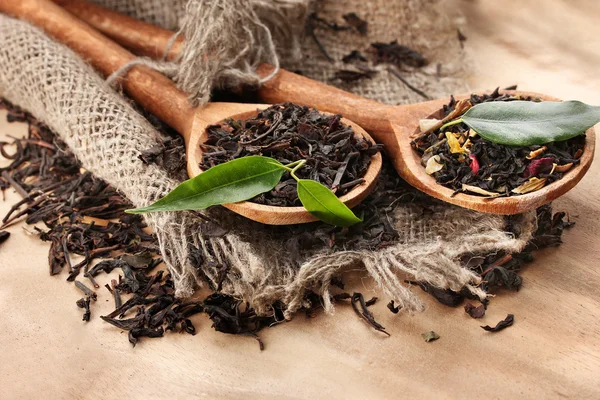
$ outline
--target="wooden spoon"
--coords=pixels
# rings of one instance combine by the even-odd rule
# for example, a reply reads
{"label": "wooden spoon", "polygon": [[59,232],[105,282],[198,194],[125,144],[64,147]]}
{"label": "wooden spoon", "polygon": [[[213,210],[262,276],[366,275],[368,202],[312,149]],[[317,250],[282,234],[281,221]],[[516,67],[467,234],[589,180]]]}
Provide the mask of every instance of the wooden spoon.
{"label": "wooden spoon", "polygon": [[[271,103],[287,101],[311,106],[322,110],[341,114],[357,123],[369,132],[379,143],[383,143],[400,176],[416,188],[436,198],[464,207],[484,212],[502,214],[515,214],[532,210],[557,198],[575,186],[590,168],[594,156],[595,140],[594,127],[586,131],[586,147],[579,166],[568,172],[562,179],[534,192],[519,196],[490,199],[461,193],[455,195],[453,190],[437,184],[434,178],[426,173],[421,164],[421,157],[410,145],[410,137],[418,133],[420,119],[432,117],[441,118],[441,107],[449,100],[443,99],[408,105],[390,106],[367,99],[286,71],[281,69],[274,78],[265,83],[259,91],[261,100]],[[53,0],[71,12],[138,54],[156,58],[163,56],[173,33],[157,27],[86,2],[82,0]],[[553,97],[535,93],[516,91],[502,91],[514,95],[538,97],[547,101],[560,101]],[[183,38],[178,38],[170,49],[167,58],[174,58],[181,52]],[[275,68],[263,63],[257,72],[262,76],[268,76]],[[456,99],[468,98],[467,94]]]}
{"label": "wooden spoon", "polygon": [[[426,173],[420,163],[421,157],[410,145],[411,137],[419,132],[419,119],[441,116],[440,109],[449,100],[441,99],[411,105],[390,106],[373,101],[280,69],[274,78],[265,83],[259,91],[261,99],[272,104],[287,101],[312,106],[322,110],[341,114],[357,123],[369,132],[379,143],[383,143],[400,176],[413,186],[426,193],[441,200],[478,211],[501,214],[517,214],[534,209],[555,199],[575,186],[590,168],[594,156],[595,134],[593,127],[586,132],[586,148],[578,166],[567,173],[562,179],[534,192],[519,196],[491,199],[460,193],[455,195],[453,190],[437,184],[434,178]],[[173,33],[81,0],[54,0],[79,17],[85,20],[93,26],[139,54],[156,58],[162,56]],[[518,91],[503,91],[508,94],[538,97],[547,101],[560,101],[553,97],[535,93]],[[177,40],[167,56],[173,59],[181,50],[181,40]],[[268,76],[275,68],[263,63],[258,71],[261,76]],[[468,98],[468,94],[456,98]]]}
{"label": "wooden spoon", "polygon": [[[206,127],[219,123],[228,118],[244,119],[257,115],[257,109],[264,109],[270,106],[265,104],[210,103],[201,108],[192,108],[188,103],[186,94],[177,88],[173,82],[163,75],[147,67],[135,66],[125,74],[123,85],[128,94],[149,111],[179,132],[185,138],[187,157],[187,167],[189,176],[194,177],[202,172],[199,165],[203,155],[199,145],[207,139]],[[43,29],[50,35],[71,48],[87,60],[103,74],[109,75],[136,58],[135,56],[112,41],[87,24],[76,18],[60,7],[47,0],[1,0],[0,10],[12,15],[26,20]],[[317,220],[302,207],[278,207],[258,204],[250,202],[240,202],[223,205],[231,210],[246,217],[262,223],[278,225],[310,222]],[[364,177],[365,181],[339,199],[350,207],[357,205],[373,190],[382,165],[382,157],[379,153],[374,155]],[[348,119],[342,118],[342,122],[352,127],[356,135],[361,135],[372,142],[374,141],[361,127]]]}

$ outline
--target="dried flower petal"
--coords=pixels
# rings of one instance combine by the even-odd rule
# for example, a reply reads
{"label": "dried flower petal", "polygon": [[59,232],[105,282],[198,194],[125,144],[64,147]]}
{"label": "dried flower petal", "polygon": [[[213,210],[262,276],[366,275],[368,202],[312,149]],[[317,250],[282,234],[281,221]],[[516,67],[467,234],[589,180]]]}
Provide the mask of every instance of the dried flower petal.
{"label": "dried flower petal", "polygon": [[480,194],[492,198],[501,196],[501,194],[488,191],[476,186],[469,185],[463,184],[462,186],[462,190]]}
{"label": "dried flower petal", "polygon": [[524,194],[539,190],[546,184],[547,178],[540,179],[536,177],[532,177],[526,182],[520,186],[512,190],[513,193],[520,194]]}
{"label": "dried flower petal", "polygon": [[556,171],[562,173],[566,172],[571,169],[571,167],[575,164],[571,163],[567,163],[569,164],[559,165],[558,165],[553,169]]}
{"label": "dried flower petal", "polygon": [[425,170],[427,174],[431,175],[436,172],[440,171],[443,167],[443,164],[440,164],[440,155],[436,155],[432,157],[427,161],[427,165]]}
{"label": "dried flower petal", "polygon": [[450,132],[446,132],[445,134],[447,139],[450,151],[454,154],[465,154],[469,153],[469,150],[462,146],[460,144],[458,140],[454,135],[454,134]]}
{"label": "dried flower petal", "polygon": [[470,166],[471,170],[474,174],[478,174],[480,167],[480,166],[479,162],[477,158],[474,154],[470,154],[469,157],[471,160]]}
{"label": "dried flower petal", "polygon": [[534,151],[531,151],[530,153],[526,158],[531,160],[536,158],[542,154],[547,150],[547,148],[546,146],[542,146],[542,147]]}
{"label": "dried flower petal", "polygon": [[545,157],[543,158],[535,159],[531,161],[524,173],[524,177],[528,178],[532,176],[538,176],[542,174],[550,172],[554,163],[554,159],[549,157]]}

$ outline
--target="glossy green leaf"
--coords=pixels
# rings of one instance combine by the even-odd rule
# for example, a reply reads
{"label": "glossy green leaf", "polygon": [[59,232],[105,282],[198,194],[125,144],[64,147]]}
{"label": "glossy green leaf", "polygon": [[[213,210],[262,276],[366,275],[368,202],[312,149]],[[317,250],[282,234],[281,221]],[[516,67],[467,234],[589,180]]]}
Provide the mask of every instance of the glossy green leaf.
{"label": "glossy green leaf", "polygon": [[299,199],[305,208],[315,217],[327,223],[338,226],[349,226],[361,222],[361,219],[355,216],[353,212],[327,187],[313,180],[308,180],[300,179],[297,186]]}
{"label": "glossy green leaf", "polygon": [[135,214],[160,211],[175,211],[204,209],[210,206],[237,202],[247,200],[274,188],[280,180],[285,170],[281,168],[282,164],[272,158],[259,156],[247,156],[217,165],[209,169],[195,177],[184,182],[163,198],[149,206],[126,211]]}
{"label": "glossy green leaf", "polygon": [[478,104],[467,111],[462,117],[462,121],[477,132],[481,136],[486,139],[499,144],[518,146],[540,145],[555,141],[563,141],[584,133],[589,128],[600,122],[600,107],[588,105],[578,101],[549,102],[512,101],[510,102],[490,102]]}

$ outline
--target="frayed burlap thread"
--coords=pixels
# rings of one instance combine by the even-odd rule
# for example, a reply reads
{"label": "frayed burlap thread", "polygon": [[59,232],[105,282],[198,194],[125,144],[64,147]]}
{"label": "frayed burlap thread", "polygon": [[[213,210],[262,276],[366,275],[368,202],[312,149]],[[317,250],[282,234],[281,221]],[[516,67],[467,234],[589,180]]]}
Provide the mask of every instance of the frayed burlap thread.
{"label": "frayed burlap thread", "polygon": [[[160,26],[173,28],[172,15],[180,16],[180,26],[176,35],[183,35],[186,39],[181,52],[173,62],[151,63],[144,61],[135,61],[131,65],[144,63],[172,77],[189,96],[190,102],[195,106],[207,103],[214,88],[233,88],[241,86],[257,86],[274,76],[280,67],[276,47],[285,47],[291,56],[299,59],[300,47],[297,37],[302,30],[308,7],[308,0],[191,0],[184,4],[180,1],[167,2],[146,2],[144,7],[140,7],[137,1],[116,2],[111,0],[96,0],[100,5],[127,13],[148,22],[160,21]],[[262,61],[275,66],[275,70],[266,77],[259,77],[255,70]],[[139,12],[135,14],[136,6]],[[154,3],[156,7],[150,7]]]}
{"label": "frayed burlap thread", "polygon": [[[409,313],[424,308],[417,296],[403,283],[404,279],[426,281],[438,287],[457,289],[467,286],[477,295],[485,296],[477,287],[479,278],[461,266],[461,258],[468,254],[520,250],[530,237],[534,227],[534,213],[528,213],[512,224],[521,232],[516,238],[505,232],[505,217],[483,214],[443,204],[399,203],[389,211],[390,222],[398,234],[398,241],[379,251],[332,251],[326,246],[314,248],[295,258],[288,257],[287,243],[291,238],[278,229],[251,222],[219,207],[206,212],[203,218],[194,213],[158,213],[147,216],[147,221],[157,235],[163,256],[175,282],[178,296],[188,296],[202,280],[217,288],[220,283],[222,291],[248,301],[260,313],[267,313],[273,303],[280,301],[287,305],[286,318],[303,306],[305,290],[313,290],[322,295],[326,312],[334,311],[329,297],[331,278],[350,269],[367,271],[386,293]],[[108,87],[98,75],[70,50],[46,37],[41,31],[23,22],[0,15],[0,96],[26,109],[56,132],[88,170],[117,188],[136,206],[145,206],[162,196],[177,184],[162,169],[139,161],[138,154],[159,142],[160,134],[131,106],[130,102]],[[216,219],[228,233],[219,237],[212,237],[204,218]],[[154,15],[152,20],[167,23],[168,18]],[[228,269],[224,280],[219,279],[224,265]],[[249,61],[237,60],[253,66],[253,55]],[[410,99],[399,96],[397,102]],[[385,81],[377,83],[385,88]]]}

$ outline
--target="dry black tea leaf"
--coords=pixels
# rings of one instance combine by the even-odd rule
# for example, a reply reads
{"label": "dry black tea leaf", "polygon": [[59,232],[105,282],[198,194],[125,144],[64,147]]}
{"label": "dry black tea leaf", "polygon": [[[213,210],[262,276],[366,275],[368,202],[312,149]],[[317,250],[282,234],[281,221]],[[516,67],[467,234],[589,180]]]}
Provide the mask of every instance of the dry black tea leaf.
{"label": "dry black tea leaf", "polygon": [[490,287],[500,286],[509,290],[513,290],[518,291],[522,284],[523,278],[517,274],[517,272],[513,270],[510,270],[502,266],[497,266],[499,267],[495,267],[484,275],[483,278],[487,283],[489,288]]}
{"label": "dry black tea leaf", "polygon": [[395,304],[394,300],[391,300],[387,305],[387,307],[392,313],[397,314],[398,314],[401,309],[401,306],[395,306]]}
{"label": "dry black tea leaf", "polygon": [[121,256],[121,259],[134,268],[139,269],[144,269],[149,267],[153,261],[153,256],[149,251],[145,251],[138,254],[133,255],[129,254],[125,254]]}
{"label": "dry black tea leaf", "polygon": [[478,305],[480,306],[475,306],[471,303],[467,303],[464,308],[466,313],[468,313],[471,317],[476,319],[478,318],[482,318],[485,314],[486,309],[484,305],[485,304]]}
{"label": "dry black tea leaf", "polygon": [[161,326],[157,329],[143,328],[135,328],[130,330],[128,336],[129,342],[135,347],[140,337],[156,338],[164,336],[164,330]]}
{"label": "dry black tea leaf", "polygon": [[76,305],[80,308],[84,309],[84,313],[82,319],[83,321],[87,322],[89,321],[91,317],[90,304],[90,297],[86,297],[85,299],[83,298],[79,299],[76,303]]}
{"label": "dry black tea leaf", "polygon": [[354,50],[342,58],[343,63],[350,63],[359,61],[362,62],[367,62],[367,58],[362,55],[358,50]]}
{"label": "dry black tea leaf", "polygon": [[365,302],[364,297],[361,293],[354,293],[351,298],[351,304],[356,314],[362,318],[365,322],[371,326],[376,330],[390,336],[383,326],[376,321],[372,313],[368,309],[367,307],[375,302],[376,298],[369,300],[369,302]]}
{"label": "dry black tea leaf", "polygon": [[10,232],[4,231],[0,231],[0,244],[4,242],[9,238],[10,234]]}
{"label": "dry black tea leaf", "polygon": [[399,44],[396,40],[389,43],[378,42],[372,43],[370,51],[374,56],[374,62],[377,64],[382,63],[393,64],[399,67],[405,65],[413,67],[422,67],[428,64],[428,60],[418,52],[406,46]]}
{"label": "dry black tea leaf", "polygon": [[426,342],[429,342],[434,341],[439,339],[440,337],[438,334],[433,331],[429,331],[427,332],[422,334],[423,337]]}
{"label": "dry black tea leaf", "polygon": [[343,17],[347,24],[357,30],[361,35],[366,36],[368,32],[368,22],[362,19],[355,13],[351,12],[343,15]]}
{"label": "dry black tea leaf", "polygon": [[455,307],[461,304],[464,298],[464,294],[455,292],[449,289],[443,289],[435,287],[425,282],[419,282],[407,281],[407,283],[414,284],[418,285],[422,290],[431,295],[439,302],[443,304],[451,307]]}
{"label": "dry black tea leaf", "polygon": [[333,79],[342,81],[347,83],[356,82],[363,79],[370,79],[378,73],[374,70],[363,70],[359,71],[351,70],[340,70],[335,72]]}
{"label": "dry black tea leaf", "polygon": [[467,37],[462,33],[460,29],[457,29],[457,37],[459,41],[461,48],[464,48],[464,42],[467,41]]}
{"label": "dry black tea leaf", "polygon": [[497,323],[498,324],[494,327],[490,327],[489,325],[483,326],[480,327],[489,332],[497,332],[502,330],[508,327],[513,325],[514,321],[514,315],[512,314],[508,314],[506,318],[503,320]]}

